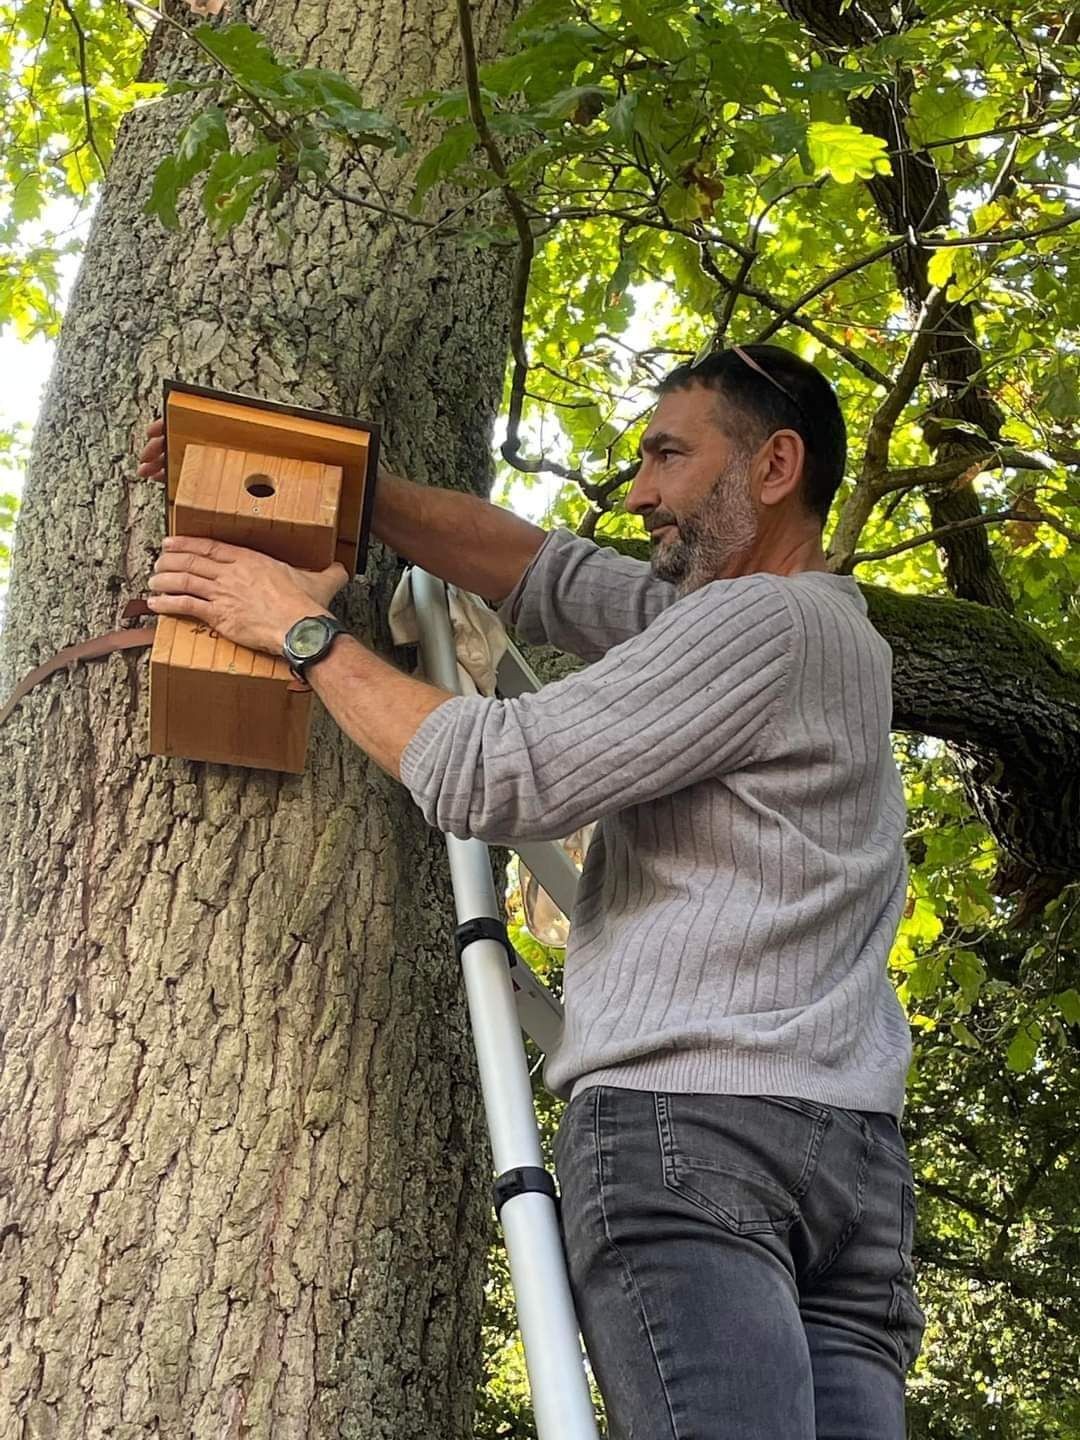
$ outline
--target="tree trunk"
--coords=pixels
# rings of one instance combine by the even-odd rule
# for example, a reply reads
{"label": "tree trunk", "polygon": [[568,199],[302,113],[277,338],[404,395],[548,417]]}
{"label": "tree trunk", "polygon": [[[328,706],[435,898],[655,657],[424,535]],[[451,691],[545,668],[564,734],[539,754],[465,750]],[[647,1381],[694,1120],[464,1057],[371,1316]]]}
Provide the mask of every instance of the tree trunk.
{"label": "tree trunk", "polygon": [[[0,733],[7,875],[0,901],[0,1245],[0,1433],[2,1437],[273,1437],[467,1437],[479,1359],[479,1322],[487,1210],[482,1120],[451,937],[442,839],[426,829],[405,791],[363,760],[322,714],[302,778],[147,757],[147,659],[127,654],[56,677],[29,695]],[[7,622],[5,685],[60,646],[114,626],[121,599],[142,592],[163,528],[162,488],[134,479],[134,455],[166,375],[381,421],[390,456],[416,478],[483,489],[489,477],[489,433],[504,374],[506,271],[499,257],[402,237],[384,217],[318,204],[292,191],[270,221],[258,215],[217,245],[188,201],[175,237],[142,214],[151,174],[188,112],[186,97],[138,110],[126,121],[72,300],[41,420],[19,528]],[[374,105],[455,82],[459,50],[451,7],[268,0],[252,16],[280,50],[349,74]],[[352,586],[343,613],[356,631],[379,639],[395,563],[376,548],[368,582]],[[484,0],[474,18],[480,43],[492,44],[509,6]],[[380,186],[403,204],[409,157],[380,162]],[[156,57],[158,76],[183,63],[171,34]]]}

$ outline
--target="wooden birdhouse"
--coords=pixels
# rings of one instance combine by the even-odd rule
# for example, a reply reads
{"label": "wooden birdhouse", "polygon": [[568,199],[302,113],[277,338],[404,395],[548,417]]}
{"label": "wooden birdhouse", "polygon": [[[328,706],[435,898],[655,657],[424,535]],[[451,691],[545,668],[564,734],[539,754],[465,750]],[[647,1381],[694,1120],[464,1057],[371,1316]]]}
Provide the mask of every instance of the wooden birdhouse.
{"label": "wooden birdhouse", "polygon": [[[208,537],[257,550],[302,569],[321,570],[337,559],[351,575],[364,566],[377,460],[378,430],[371,424],[167,380],[164,403],[168,533]],[[160,616],[151,653],[150,750],[156,754],[297,773],[304,769],[311,720],[312,692],[294,678],[285,660],[232,644],[197,620]]]}

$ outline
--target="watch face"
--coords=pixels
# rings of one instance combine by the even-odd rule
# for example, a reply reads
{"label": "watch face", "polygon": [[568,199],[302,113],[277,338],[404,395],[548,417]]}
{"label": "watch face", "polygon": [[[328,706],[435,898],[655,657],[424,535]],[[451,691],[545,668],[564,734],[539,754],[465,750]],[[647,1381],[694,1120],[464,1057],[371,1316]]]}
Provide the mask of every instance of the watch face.
{"label": "watch face", "polygon": [[322,649],[327,639],[327,625],[324,619],[317,617],[310,617],[302,620],[292,627],[288,639],[290,648],[298,659],[305,660],[314,656]]}

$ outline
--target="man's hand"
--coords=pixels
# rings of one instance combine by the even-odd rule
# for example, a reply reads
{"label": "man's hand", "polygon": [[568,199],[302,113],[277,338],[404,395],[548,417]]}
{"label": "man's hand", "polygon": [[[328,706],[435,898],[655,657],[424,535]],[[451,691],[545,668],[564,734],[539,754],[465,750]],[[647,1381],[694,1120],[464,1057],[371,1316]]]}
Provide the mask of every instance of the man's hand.
{"label": "man's hand", "polygon": [[149,606],[154,613],[182,616],[203,622],[228,639],[251,648],[280,656],[285,635],[294,622],[314,613],[326,613],[326,604],[346,577],[343,566],[335,564],[320,572],[303,572],[255,551],[204,538],[171,536],[165,540],[150,582]]}
{"label": "man's hand", "polygon": [[165,481],[164,456],[165,445],[164,436],[164,422],[162,418],[155,418],[150,424],[147,431],[147,442],[139,457],[137,475],[141,478],[161,481]]}

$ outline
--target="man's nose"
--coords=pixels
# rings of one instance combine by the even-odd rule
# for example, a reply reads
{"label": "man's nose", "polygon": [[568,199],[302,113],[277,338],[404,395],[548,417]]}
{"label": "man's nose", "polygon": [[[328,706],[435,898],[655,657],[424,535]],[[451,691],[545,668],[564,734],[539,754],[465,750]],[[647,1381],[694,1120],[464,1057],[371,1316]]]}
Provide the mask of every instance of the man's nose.
{"label": "man's nose", "polygon": [[659,507],[660,499],[657,489],[649,475],[649,467],[646,461],[640,467],[624,499],[624,507],[629,513],[644,516]]}

